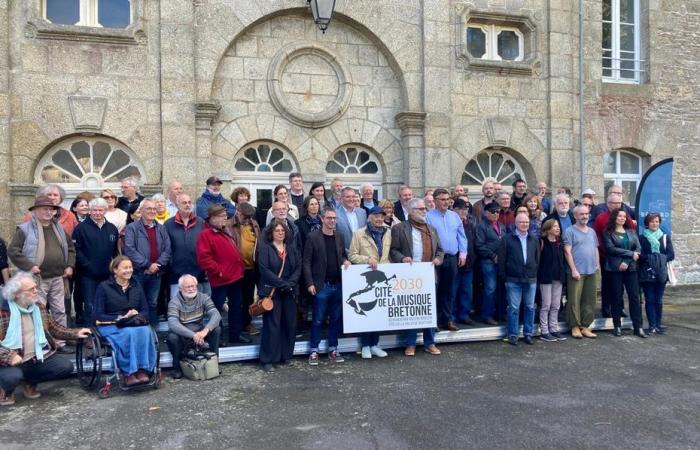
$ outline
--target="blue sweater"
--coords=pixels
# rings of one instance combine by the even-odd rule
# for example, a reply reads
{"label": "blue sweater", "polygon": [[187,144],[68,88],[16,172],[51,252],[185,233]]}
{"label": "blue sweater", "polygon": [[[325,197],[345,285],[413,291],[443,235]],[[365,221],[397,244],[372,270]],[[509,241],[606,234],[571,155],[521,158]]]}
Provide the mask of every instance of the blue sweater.
{"label": "blue sweater", "polygon": [[196,200],[196,215],[203,219],[206,219],[208,215],[208,208],[218,204],[223,205],[227,211],[227,217],[230,219],[235,215],[236,209],[234,205],[220,194],[216,195],[211,194],[209,190],[205,190],[201,196]]}

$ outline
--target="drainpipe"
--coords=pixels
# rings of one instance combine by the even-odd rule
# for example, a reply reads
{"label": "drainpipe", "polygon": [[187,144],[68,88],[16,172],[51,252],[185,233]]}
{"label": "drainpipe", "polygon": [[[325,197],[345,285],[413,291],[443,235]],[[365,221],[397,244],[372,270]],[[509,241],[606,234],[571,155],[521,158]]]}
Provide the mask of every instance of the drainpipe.
{"label": "drainpipe", "polygon": [[584,36],[583,32],[584,26],[584,0],[579,0],[579,62],[578,66],[579,86],[579,138],[580,190],[585,189],[585,174],[584,170],[585,166],[585,139],[584,135],[585,131],[584,122],[584,81],[583,77],[584,49]]}

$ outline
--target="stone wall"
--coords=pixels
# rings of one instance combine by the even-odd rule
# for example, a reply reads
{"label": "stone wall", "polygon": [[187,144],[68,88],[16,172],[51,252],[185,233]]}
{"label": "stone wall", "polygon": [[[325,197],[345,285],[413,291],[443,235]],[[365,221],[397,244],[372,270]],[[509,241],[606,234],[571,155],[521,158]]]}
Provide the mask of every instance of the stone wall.
{"label": "stone wall", "polygon": [[610,150],[625,149],[644,157],[647,167],[670,156],[674,158],[673,236],[680,278],[686,282],[700,282],[700,228],[697,224],[698,205],[696,199],[700,190],[697,173],[700,166],[700,85],[697,74],[699,66],[697,56],[700,52],[700,9],[696,2],[680,1],[648,2],[648,8],[643,8],[641,24],[647,26],[646,47],[642,47],[642,57],[647,60],[643,83],[638,85],[602,83],[600,79],[601,63],[600,37],[602,33],[600,21],[601,1],[587,1],[586,6],[586,34],[592,37],[586,41],[586,151],[587,155],[586,178],[595,190],[602,193],[603,155]]}
{"label": "stone wall", "polygon": [[[326,179],[325,165],[335,150],[346,144],[360,145],[372,151],[380,161],[385,195],[395,197],[397,186],[406,182],[419,190],[458,182],[468,162],[484,149],[502,150],[519,163],[529,184],[541,180],[579,192],[578,21],[577,1],[551,0],[339,0],[331,26],[324,35],[314,26],[305,0],[134,0],[135,22],[126,31],[53,26],[40,19],[40,0],[14,1],[0,0],[0,168],[0,221],[0,232],[7,237],[15,220],[32,200],[37,162],[52,144],[66,137],[87,132],[111,137],[127,145],[141,162],[151,191],[177,176],[190,192],[198,192],[210,172],[235,180],[235,158],[250,143],[266,139],[287,150],[308,181]],[[601,0],[586,0],[584,17],[585,185],[603,193],[603,155],[613,149],[626,149],[644,157],[647,165],[670,156],[676,157],[674,216],[675,240],[685,281],[700,281],[700,230],[696,224],[699,123],[697,64],[700,12],[697,2],[685,0],[642,1],[643,57],[649,61],[644,82],[636,86],[601,82]],[[525,61],[492,65],[471,59],[464,49],[464,24],[466,17],[494,17],[521,27],[527,36]]]}

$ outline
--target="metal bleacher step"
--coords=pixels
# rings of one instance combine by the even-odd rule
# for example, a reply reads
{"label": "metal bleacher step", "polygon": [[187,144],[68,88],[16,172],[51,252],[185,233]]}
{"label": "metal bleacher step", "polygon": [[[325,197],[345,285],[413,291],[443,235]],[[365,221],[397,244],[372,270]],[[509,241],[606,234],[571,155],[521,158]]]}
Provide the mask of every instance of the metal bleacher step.
{"label": "metal bleacher step", "polygon": [[[444,331],[436,333],[436,344],[480,342],[499,340],[506,336],[506,325],[501,326],[465,327],[456,332]],[[219,349],[219,363],[225,363],[254,360],[258,358],[260,344],[227,346]],[[379,345],[384,349],[403,348],[403,337],[401,333],[381,335]],[[356,337],[339,338],[338,345],[338,351],[342,353],[357,352],[361,350],[360,338]],[[608,318],[596,318],[590,327],[595,331],[613,330],[612,319]],[[294,356],[306,355],[310,353],[308,340],[299,340],[295,343]],[[172,355],[167,351],[160,351],[160,365],[164,368],[172,367]],[[160,322],[157,330],[159,334],[168,332],[167,322]],[[322,340],[319,346],[319,351],[325,354],[328,350],[327,340]],[[103,357],[103,370],[111,370],[111,359]],[[631,330],[632,322],[626,318],[622,323],[622,328]],[[570,327],[564,322],[559,322],[560,332],[568,332]],[[419,332],[418,345],[422,344],[422,338]],[[537,336],[540,330],[536,326]],[[305,334],[302,339],[308,338]],[[522,334],[522,326],[519,330]]]}

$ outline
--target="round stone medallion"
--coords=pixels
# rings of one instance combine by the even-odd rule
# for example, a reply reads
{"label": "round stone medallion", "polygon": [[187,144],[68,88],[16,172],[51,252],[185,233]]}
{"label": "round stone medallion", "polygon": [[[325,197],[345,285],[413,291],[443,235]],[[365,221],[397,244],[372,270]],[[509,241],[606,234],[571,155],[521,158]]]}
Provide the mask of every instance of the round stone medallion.
{"label": "round stone medallion", "polygon": [[275,55],[268,71],[268,88],[271,100],[276,109],[285,117],[294,123],[306,127],[317,128],[329,125],[342,116],[349,106],[352,88],[349,73],[330,51],[317,45],[311,45],[304,43],[296,43],[284,47]]}

